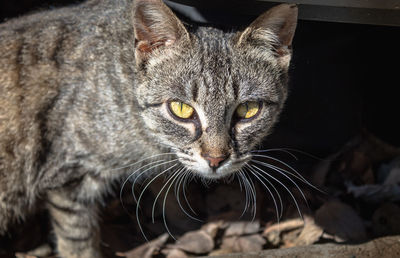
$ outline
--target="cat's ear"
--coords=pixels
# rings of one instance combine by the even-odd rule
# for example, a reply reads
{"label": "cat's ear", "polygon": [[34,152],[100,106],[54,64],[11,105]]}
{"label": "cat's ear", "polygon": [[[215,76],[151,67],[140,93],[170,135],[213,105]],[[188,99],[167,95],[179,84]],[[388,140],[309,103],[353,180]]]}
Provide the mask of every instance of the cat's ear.
{"label": "cat's ear", "polygon": [[291,55],[291,46],[297,23],[298,9],[295,4],[281,4],[270,9],[261,15],[242,32],[237,35],[236,40],[237,45],[249,44],[254,46],[259,45],[264,45],[271,46],[278,59],[279,64],[283,67],[287,68],[289,66]]}
{"label": "cat's ear", "polygon": [[133,12],[133,23],[135,35],[135,45],[136,47],[135,52],[136,60],[139,64],[146,59],[154,50],[161,48],[167,48],[185,40],[189,40],[189,35],[185,27],[172,11],[160,0],[135,0]]}

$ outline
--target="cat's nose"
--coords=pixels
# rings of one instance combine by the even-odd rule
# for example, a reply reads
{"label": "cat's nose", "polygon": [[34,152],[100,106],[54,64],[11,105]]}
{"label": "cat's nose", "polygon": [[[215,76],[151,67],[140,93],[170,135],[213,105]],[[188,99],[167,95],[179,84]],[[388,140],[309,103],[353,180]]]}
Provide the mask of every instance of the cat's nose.
{"label": "cat's nose", "polygon": [[210,167],[213,168],[218,168],[223,162],[224,161],[228,158],[228,155],[224,155],[216,157],[212,156],[208,154],[204,154],[203,152],[202,156],[208,161]]}

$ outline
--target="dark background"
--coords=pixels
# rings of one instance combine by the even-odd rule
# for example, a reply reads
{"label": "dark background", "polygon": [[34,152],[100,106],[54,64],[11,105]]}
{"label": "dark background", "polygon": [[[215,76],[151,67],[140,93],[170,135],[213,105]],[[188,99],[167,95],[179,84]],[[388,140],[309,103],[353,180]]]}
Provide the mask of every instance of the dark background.
{"label": "dark background", "polygon": [[[266,146],[281,147],[291,147],[323,156],[336,151],[351,138],[365,128],[380,138],[394,145],[400,146],[400,126],[398,117],[400,92],[399,74],[400,48],[400,27],[299,20],[294,43],[294,54],[291,69],[290,95],[288,100],[287,106],[275,131],[266,141]],[[248,14],[248,10],[240,10],[233,5],[227,6],[217,4],[208,9],[206,5],[199,11],[206,19],[223,27],[227,27],[231,25],[240,26],[245,26],[256,17]],[[62,0],[45,1],[35,0],[17,0],[13,1],[1,1],[0,6],[0,21],[34,11],[52,8],[62,5],[78,3],[80,1]],[[259,9],[260,14],[263,10],[258,6],[251,5],[252,11]],[[300,4],[300,18],[302,9]]]}

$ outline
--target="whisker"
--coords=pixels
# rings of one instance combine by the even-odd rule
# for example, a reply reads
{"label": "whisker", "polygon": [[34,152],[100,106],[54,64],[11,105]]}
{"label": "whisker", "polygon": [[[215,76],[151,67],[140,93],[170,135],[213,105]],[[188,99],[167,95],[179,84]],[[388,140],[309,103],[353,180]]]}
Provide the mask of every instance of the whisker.
{"label": "whisker", "polygon": [[172,155],[176,153],[171,152],[169,153],[165,153],[153,155],[149,157],[147,157],[131,164],[129,165],[125,165],[121,167],[111,169],[113,172],[113,170],[117,170],[126,168],[131,167],[146,160],[161,156],[166,155]]}
{"label": "whisker", "polygon": [[189,170],[188,173],[185,174],[185,178],[184,178],[182,190],[184,197],[185,201],[189,208],[193,213],[193,215],[194,213],[197,217],[198,215],[191,206],[189,202],[187,197],[185,188],[188,183],[187,184],[188,178],[190,183],[190,181],[189,177],[193,175],[191,173]]}
{"label": "whisker", "polygon": [[250,201],[250,205],[253,207],[251,212],[253,213],[252,217],[252,221],[254,221],[256,214],[256,189],[254,183],[251,179],[244,170],[244,174],[247,182],[248,182],[251,195]]}
{"label": "whisker", "polygon": [[[180,174],[179,173],[185,168],[180,168],[182,169],[176,170],[178,171],[174,173],[172,177],[171,175],[171,179],[174,178],[171,182],[167,189],[163,199],[162,209],[162,213],[164,225],[169,235],[176,241],[176,239],[171,233],[166,221],[165,210],[166,202],[168,195],[169,192],[176,179],[179,178]],[[168,183],[167,181],[165,185],[169,184]],[[154,218],[153,216],[153,220],[154,222]],[[162,191],[161,189],[160,193]]]}
{"label": "whisker", "polygon": [[148,241],[148,240],[145,234],[141,225],[140,220],[138,214],[139,214],[139,210],[140,202],[144,193],[151,183],[155,181],[158,177],[162,175],[179,164],[176,163],[175,164],[164,170],[160,173],[154,177],[149,181],[141,192],[138,199],[136,207],[136,219],[138,223],[139,228],[142,234],[146,241]]}
{"label": "whisker", "polygon": [[238,180],[241,193],[243,191],[243,187],[240,179],[238,175],[238,173],[233,174],[237,177],[238,177]]}
{"label": "whisker", "polygon": [[296,199],[292,193],[284,184],[274,177],[265,171],[255,165],[253,165],[251,166],[258,170],[265,175],[266,175],[284,187],[284,188],[289,194],[293,200],[295,204],[299,214],[302,219],[303,220],[304,220],[303,216],[301,212],[298,204]]}
{"label": "whisker", "polygon": [[[123,183],[121,187],[120,194],[120,200],[125,211],[127,211],[129,213],[123,203],[122,194],[123,196],[123,190],[125,186],[125,185],[134,174],[141,169],[145,168],[143,167],[154,165],[152,164],[162,162],[165,160],[159,160],[145,165],[139,168],[130,174],[127,178]],[[141,172],[138,177],[139,177],[143,174]],[[156,166],[154,166],[150,168],[154,168]],[[135,200],[136,202],[136,199]]]}
{"label": "whisker", "polygon": [[298,160],[297,156],[294,155],[294,154],[287,150],[279,148],[272,148],[274,149],[258,150],[254,150],[249,153],[257,153],[274,152],[282,152],[287,154],[294,158],[296,160]]}
{"label": "whisker", "polygon": [[293,158],[294,154],[290,152],[295,152],[307,156],[316,160],[324,160],[324,158],[319,157],[310,153],[300,150],[292,148],[272,148],[270,149],[260,150],[250,151],[253,152],[270,152],[279,151],[284,152],[290,155],[290,153]]}
{"label": "whisker", "polygon": [[315,190],[319,191],[320,193],[327,194],[326,192],[316,186],[313,185],[313,184],[303,177],[300,177],[293,173],[280,167],[264,162],[256,160],[253,159],[252,161],[257,163],[261,165],[269,167],[269,168],[278,170],[283,173],[286,173],[292,176],[297,179],[306,184]]}
{"label": "whisker", "polygon": [[[272,197],[276,212],[277,219],[278,225],[281,217],[282,217],[283,211],[283,203],[279,193],[277,190],[270,181],[261,174],[253,169],[250,165],[246,164],[246,165],[250,170],[253,174],[259,181],[269,193],[271,197]],[[267,185],[265,183],[263,180],[264,180],[270,184],[268,185],[271,185],[277,194],[280,202],[280,209],[278,209],[278,206],[274,195]]]}
{"label": "whisker", "polygon": [[166,161],[156,165],[148,168],[141,172],[134,180],[132,184],[131,191],[134,198],[135,202],[137,202],[136,193],[135,195],[134,189],[137,181],[140,177],[142,175],[148,171],[149,171],[158,166],[160,166],[174,162],[179,159],[174,159],[172,160]]}
{"label": "whisker", "polygon": [[308,207],[308,203],[306,198],[303,193],[303,192],[293,179],[291,179],[288,175],[284,174],[287,173],[292,176],[307,184],[308,185],[317,190],[320,191],[317,187],[313,186],[312,184],[307,181],[304,182],[303,180],[290,172],[273,165],[263,162],[256,160],[252,160],[253,162],[261,165],[271,169],[277,172],[282,175],[288,179],[294,184],[301,194],[306,202]]}
{"label": "whisker", "polygon": [[[190,218],[197,221],[202,222],[203,222],[203,220],[196,218],[188,213],[183,207],[180,200],[180,195],[179,190],[181,186],[181,185],[188,173],[192,173],[186,169],[180,178],[180,180],[179,178],[176,185],[178,186],[175,189],[175,193],[178,204],[180,208],[184,213],[186,215]],[[195,215],[197,215],[196,213]]]}
{"label": "whisker", "polygon": [[[261,157],[270,159],[275,161],[285,166],[290,169],[297,174],[297,176],[301,178],[303,182],[308,183],[306,184],[313,185],[307,181],[298,171],[288,164],[278,159],[271,156],[265,155],[260,155],[254,154],[253,156],[257,157]],[[270,163],[269,165],[271,165]]]}
{"label": "whisker", "polygon": [[175,178],[175,174],[176,176],[178,172],[182,170],[182,167],[179,169],[170,176],[165,183],[155,198],[152,206],[152,223],[155,223],[154,217],[155,211],[155,206],[158,199],[161,194],[170,181],[174,178]]}
{"label": "whisker", "polygon": [[247,210],[248,208],[248,197],[249,199],[248,195],[249,191],[248,193],[248,187],[244,178],[243,171],[241,168],[238,173],[239,177],[240,175],[239,180],[240,178],[243,182],[243,186],[245,191],[245,203],[243,211],[239,218],[242,218]]}
{"label": "whisker", "polygon": [[285,149],[285,150],[299,153],[312,158],[318,160],[323,160],[325,159],[317,156],[304,151],[292,148],[283,148],[281,149]]}

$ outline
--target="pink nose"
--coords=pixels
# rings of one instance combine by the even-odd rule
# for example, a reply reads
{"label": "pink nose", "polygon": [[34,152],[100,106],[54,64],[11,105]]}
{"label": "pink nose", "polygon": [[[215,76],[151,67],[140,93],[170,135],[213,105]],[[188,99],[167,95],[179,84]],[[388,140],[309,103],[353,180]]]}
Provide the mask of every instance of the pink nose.
{"label": "pink nose", "polygon": [[216,157],[211,156],[207,154],[203,154],[203,156],[208,162],[210,167],[215,168],[219,167],[219,166],[223,161],[227,159],[228,155],[227,155]]}

